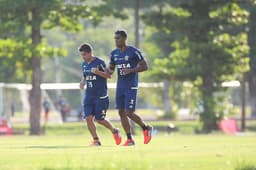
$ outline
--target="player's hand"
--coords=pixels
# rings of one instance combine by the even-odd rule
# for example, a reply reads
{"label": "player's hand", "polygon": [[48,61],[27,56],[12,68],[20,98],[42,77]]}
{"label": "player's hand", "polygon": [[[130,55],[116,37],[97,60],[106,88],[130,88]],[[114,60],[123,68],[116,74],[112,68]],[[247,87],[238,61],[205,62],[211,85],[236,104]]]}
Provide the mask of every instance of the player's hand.
{"label": "player's hand", "polygon": [[105,71],[106,72],[109,74],[113,74],[114,70],[109,69],[111,68],[106,68]]}
{"label": "player's hand", "polygon": [[97,73],[99,70],[98,66],[95,68],[91,68],[91,72],[95,74],[97,74]]}
{"label": "player's hand", "polygon": [[81,81],[79,85],[80,89],[84,89],[85,83],[84,81]]}
{"label": "player's hand", "polygon": [[132,73],[132,69],[128,68],[123,68],[122,71],[123,75],[126,75]]}

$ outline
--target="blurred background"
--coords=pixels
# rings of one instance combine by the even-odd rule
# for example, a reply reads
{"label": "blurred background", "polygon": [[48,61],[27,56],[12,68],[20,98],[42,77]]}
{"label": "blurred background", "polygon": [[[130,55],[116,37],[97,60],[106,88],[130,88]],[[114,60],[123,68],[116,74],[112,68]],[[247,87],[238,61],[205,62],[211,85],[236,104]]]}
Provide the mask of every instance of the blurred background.
{"label": "blurred background", "polygon": [[[87,42],[93,46],[95,55],[104,59],[108,64],[110,52],[115,48],[114,39],[114,32],[118,29],[126,29],[128,34],[128,44],[133,45],[141,49],[145,56],[149,66],[149,71],[140,74],[140,87],[137,106],[139,114],[148,120],[188,120],[198,122],[198,132],[209,132],[219,129],[220,120],[233,119],[239,121],[239,129],[243,132],[246,128],[246,120],[252,120],[256,118],[256,0],[231,0],[227,1],[215,0],[157,0],[134,0],[128,1],[106,0],[0,0],[0,116],[12,123],[29,123],[30,135],[39,134],[45,121],[45,108],[49,107],[48,123],[57,123],[81,121],[83,92],[77,88],[82,75],[81,70],[82,60],[77,50],[80,44]],[[109,81],[110,107],[108,117],[112,120],[119,120],[114,103],[116,75]],[[61,105],[65,105],[65,113],[61,114]]]}

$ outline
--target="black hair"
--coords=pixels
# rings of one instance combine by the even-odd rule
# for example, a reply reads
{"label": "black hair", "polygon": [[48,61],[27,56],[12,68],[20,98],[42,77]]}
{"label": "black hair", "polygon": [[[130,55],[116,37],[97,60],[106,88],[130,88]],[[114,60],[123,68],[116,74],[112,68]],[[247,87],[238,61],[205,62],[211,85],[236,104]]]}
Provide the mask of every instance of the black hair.
{"label": "black hair", "polygon": [[92,49],[93,49],[91,45],[87,43],[86,43],[84,44],[83,44],[78,48],[79,52],[88,52],[88,53],[92,51]]}
{"label": "black hair", "polygon": [[125,30],[118,30],[114,33],[117,34],[121,35],[123,38],[127,38],[127,34]]}

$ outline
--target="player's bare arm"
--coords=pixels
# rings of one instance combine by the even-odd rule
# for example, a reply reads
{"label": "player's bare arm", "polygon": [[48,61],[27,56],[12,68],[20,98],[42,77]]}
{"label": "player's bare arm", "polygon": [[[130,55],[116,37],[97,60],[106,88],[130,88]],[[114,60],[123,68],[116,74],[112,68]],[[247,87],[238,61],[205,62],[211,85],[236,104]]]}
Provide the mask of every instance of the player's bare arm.
{"label": "player's bare arm", "polygon": [[148,69],[147,62],[145,60],[141,60],[136,67],[132,68],[126,68],[122,69],[123,74],[126,75],[132,73],[142,72],[147,70]]}
{"label": "player's bare arm", "polygon": [[115,65],[114,64],[110,64],[108,68],[105,69],[105,72],[110,75],[112,75],[113,74],[115,69]]}
{"label": "player's bare arm", "polygon": [[83,76],[82,78],[79,85],[80,89],[84,89],[85,83],[85,78]]}
{"label": "player's bare arm", "polygon": [[107,79],[107,78],[111,78],[111,74],[108,73],[108,71],[105,71],[108,69],[104,69],[104,72],[99,70],[99,67],[95,67],[97,68],[92,68],[91,71],[92,73],[97,74],[97,75]]}

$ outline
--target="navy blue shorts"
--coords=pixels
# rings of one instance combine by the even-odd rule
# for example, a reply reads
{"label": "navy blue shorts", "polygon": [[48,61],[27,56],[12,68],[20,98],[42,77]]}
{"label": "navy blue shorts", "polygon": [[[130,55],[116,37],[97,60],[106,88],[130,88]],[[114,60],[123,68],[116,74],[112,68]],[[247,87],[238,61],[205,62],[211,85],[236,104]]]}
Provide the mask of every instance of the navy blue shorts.
{"label": "navy blue shorts", "polygon": [[128,110],[135,111],[136,105],[137,93],[137,89],[117,89],[116,94],[116,108],[119,109],[123,109]]}
{"label": "navy blue shorts", "polygon": [[101,98],[94,99],[92,103],[85,103],[84,101],[84,114],[83,118],[85,119],[87,116],[91,115],[95,116],[95,119],[98,120],[103,120],[105,119],[107,110],[109,106],[109,99],[107,96],[106,98],[100,99]]}

